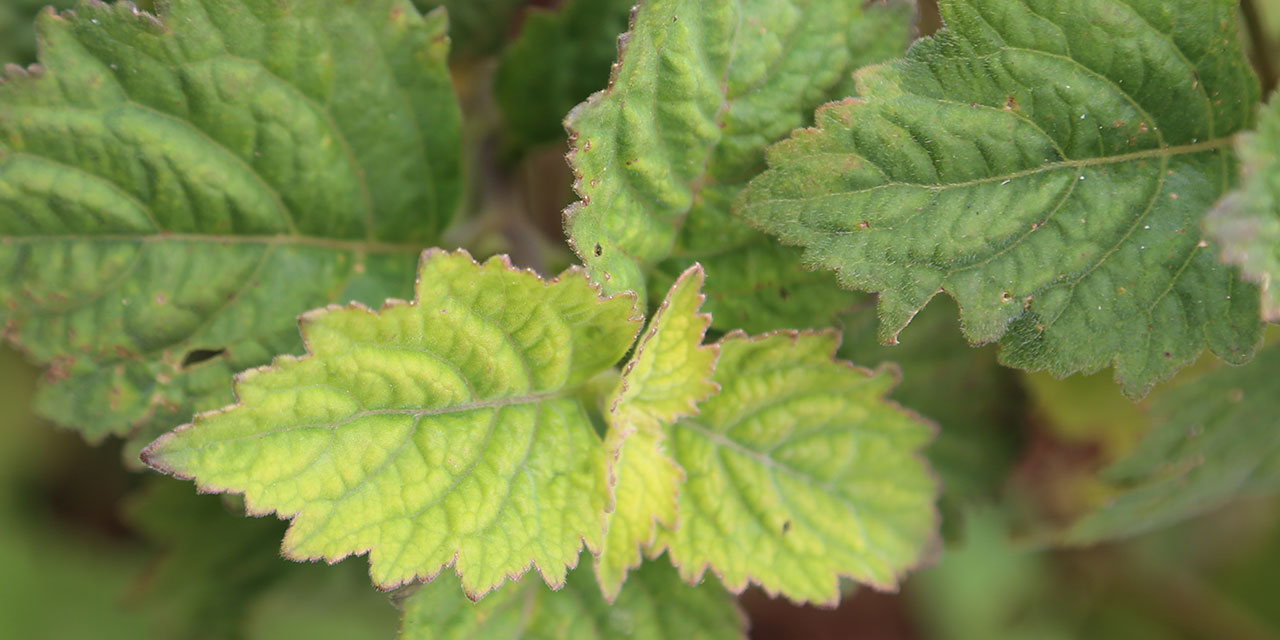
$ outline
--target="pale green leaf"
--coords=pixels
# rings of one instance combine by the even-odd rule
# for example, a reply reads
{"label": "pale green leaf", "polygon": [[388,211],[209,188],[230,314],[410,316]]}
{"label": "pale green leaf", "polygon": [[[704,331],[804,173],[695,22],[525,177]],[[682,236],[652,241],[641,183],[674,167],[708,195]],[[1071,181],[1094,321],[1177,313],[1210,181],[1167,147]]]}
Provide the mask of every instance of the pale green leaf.
{"label": "pale green leaf", "polygon": [[698,417],[682,419],[673,426],[666,447],[688,476],[679,496],[679,526],[659,532],[658,548],[666,547],[685,580],[698,581],[710,567],[732,592],[742,591],[751,581],[793,600],[831,604],[839,600],[839,576],[884,589],[895,589],[901,576],[919,563],[937,535],[938,517],[934,504],[939,488],[919,450],[934,437],[932,426],[884,398],[898,378],[894,368],[873,372],[834,359],[839,337],[833,333],[781,333],[753,339],[735,333],[722,341],[715,379],[722,392],[701,404]]}
{"label": "pale green leaf", "polygon": [[584,539],[591,550],[599,549],[604,533],[603,516],[610,500],[603,447],[576,392],[590,378],[614,365],[626,352],[637,330],[631,295],[602,300],[582,272],[573,269],[549,284],[497,257],[479,266],[464,252],[450,254],[434,250],[424,254],[414,303],[391,302],[377,313],[358,305],[309,312],[301,322],[308,356],[278,358],[272,366],[243,373],[236,382],[237,406],[198,416],[195,422],[159,439],[143,456],[155,468],[196,480],[202,490],[244,493],[250,514],[274,513],[293,520],[283,543],[288,558],[334,560],[368,551],[374,583],[385,588],[432,577],[452,563],[471,597],[480,596],[535,564],[549,585],[562,585],[566,568],[576,562]]}
{"label": "pale green leaf", "polygon": [[1260,339],[1257,289],[1217,262],[1200,235],[1200,221],[1235,181],[1234,135],[1252,123],[1258,85],[1238,43],[1233,0],[949,0],[940,5],[949,28],[915,44],[903,60],[859,72],[860,96],[819,110],[816,129],[803,130],[770,151],[770,170],[752,183],[741,199],[741,216],[790,243],[806,247],[805,261],[834,269],[845,287],[880,292],[881,339],[889,342],[941,290],[959,300],[964,334],[973,343],[1001,342],[1004,364],[1062,375],[1114,366],[1127,395],[1138,396],[1194,359],[1206,347],[1233,363],[1249,360]]}
{"label": "pale green leaf", "polygon": [[[728,2],[702,2],[695,0],[652,0],[638,6],[608,89],[592,96],[568,115],[572,149],[570,157],[582,201],[566,212],[566,226],[571,242],[594,278],[607,292],[636,290],[644,300],[645,271],[672,254],[683,219],[705,199],[726,210],[739,186],[759,170],[761,150],[807,120],[812,107],[822,102],[848,69],[850,24],[860,13],[860,3],[841,0],[736,0]],[[755,233],[739,225],[714,231],[738,238]],[[693,261],[688,260],[667,272],[672,279]]]}
{"label": "pale green leaf", "polygon": [[1240,152],[1243,162],[1244,178],[1242,188],[1226,197],[1205,220],[1206,233],[1217,242],[1223,261],[1240,267],[1246,278],[1258,284],[1262,292],[1262,313],[1264,319],[1273,322],[1280,320],[1280,205],[1280,101],[1273,99],[1260,113],[1258,131],[1241,137]]}
{"label": "pale green leaf", "polygon": [[608,81],[611,65],[616,56],[618,37],[627,27],[628,18],[635,0],[568,0],[556,11],[531,9],[525,18],[518,39],[503,51],[494,81],[494,92],[513,145],[519,147],[559,142],[563,144],[566,138],[563,121],[567,112]]}
{"label": "pale green leaf", "polygon": [[711,380],[719,351],[718,345],[701,345],[712,317],[698,312],[704,300],[700,290],[706,276],[697,264],[684,272],[656,311],[614,393],[608,415],[609,431],[605,441],[616,505],[609,517],[604,545],[596,560],[596,573],[607,600],[615,599],[629,570],[641,565],[641,551],[653,544],[658,523],[672,528],[677,523],[677,495],[685,474],[665,452],[663,427],[682,417],[697,415],[697,404],[716,393],[720,387]]}
{"label": "pale green leaf", "polygon": [[1248,367],[1225,367],[1163,395],[1153,409],[1154,428],[1129,456],[1108,469],[1102,476],[1120,488],[1119,494],[1075,524],[1066,537],[1071,543],[1089,543],[1108,538],[1125,537],[1160,528],[1215,509],[1241,497],[1280,491],[1280,429],[1276,429],[1280,400],[1280,347],[1266,347]]}
{"label": "pale green leaf", "polygon": [[451,218],[459,197],[459,114],[445,63],[448,46],[445,15],[420,16],[406,0],[368,0],[355,5],[337,0],[181,0],[164,4],[158,18],[125,4],[81,3],[74,13],[40,15],[41,66],[28,72],[12,70],[0,86],[0,325],[9,339],[50,370],[37,403],[45,414],[95,440],[144,426],[152,433],[230,402],[230,373],[299,349],[294,317],[308,308],[356,299],[373,303],[406,293],[418,252],[434,242]]}
{"label": "pale green leaf", "polygon": [[610,640],[626,638],[638,640],[700,639],[728,640],[745,638],[745,620],[729,594],[712,581],[694,588],[681,582],[675,570],[667,562],[650,562],[632,575],[618,600],[611,605],[603,599],[589,571],[585,567],[571,572],[563,589],[553,592],[537,581],[526,579],[502,589],[475,605],[459,598],[456,590],[441,584],[426,584],[406,599],[400,640],[467,640],[483,638],[521,638],[527,640]]}

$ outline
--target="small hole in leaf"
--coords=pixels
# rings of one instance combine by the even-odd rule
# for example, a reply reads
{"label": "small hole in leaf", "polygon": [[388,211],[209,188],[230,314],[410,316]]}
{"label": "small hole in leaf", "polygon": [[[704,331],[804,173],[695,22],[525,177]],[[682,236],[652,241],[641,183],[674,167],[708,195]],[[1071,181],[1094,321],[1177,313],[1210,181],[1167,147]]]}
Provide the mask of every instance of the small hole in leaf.
{"label": "small hole in leaf", "polygon": [[603,252],[602,246],[598,242],[594,247],[594,253],[595,257],[601,257]]}
{"label": "small hole in leaf", "polygon": [[782,526],[782,534],[786,534],[790,531],[792,524],[790,520],[785,520]]}
{"label": "small hole in leaf", "polygon": [[210,349],[196,349],[187,353],[181,364],[182,368],[187,368],[218,357],[225,353],[227,349],[208,350]]}

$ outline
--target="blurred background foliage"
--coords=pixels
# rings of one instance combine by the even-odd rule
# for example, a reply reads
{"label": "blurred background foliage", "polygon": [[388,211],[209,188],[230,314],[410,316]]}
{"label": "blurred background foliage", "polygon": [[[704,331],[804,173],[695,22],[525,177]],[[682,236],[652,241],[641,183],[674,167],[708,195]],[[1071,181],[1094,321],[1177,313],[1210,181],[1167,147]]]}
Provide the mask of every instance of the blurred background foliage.
{"label": "blurred background foliage", "polygon": [[[899,348],[876,343],[873,304],[846,313],[843,356],[868,367],[892,359],[906,372],[894,398],[943,425],[930,457],[947,487],[942,500],[945,541],[932,566],[912,576],[898,595],[854,590],[837,610],[797,607],[751,590],[742,596],[756,638],[991,640],[1115,639],[1119,640],[1280,639],[1280,499],[1262,496],[1236,501],[1188,522],[1117,542],[1074,548],[1057,545],[1070,522],[1115,498],[1119,488],[1099,472],[1132,451],[1151,426],[1151,411],[1164,394],[1219,367],[1208,358],[1136,405],[1123,398],[1108,373],[1062,380],[999,368],[991,349],[971,349],[960,339],[954,306],[936,300],[907,331]],[[243,520],[241,505],[224,497],[195,495],[189,483],[122,469],[118,443],[95,448],[33,416],[28,406],[40,373],[10,348],[0,350],[0,638],[46,639],[89,638],[393,638],[399,620],[391,601],[368,586],[364,558],[332,567],[281,561],[278,550],[284,524],[273,518]],[[628,0],[416,0],[424,10],[445,4],[453,15],[455,80],[468,118],[475,218],[452,232],[450,243],[470,246],[477,255],[506,251],[519,263],[551,273],[572,261],[562,242],[560,212],[572,199],[559,120],[563,112],[605,84],[615,51],[614,37],[586,40],[581,33],[624,29]],[[46,0],[0,0],[0,63],[31,64],[36,52],[32,18]],[[1275,88],[1274,43],[1280,40],[1280,0],[1246,2],[1253,56],[1267,90]],[[530,90],[550,92],[549,109],[504,119]],[[936,8],[922,0],[918,28],[925,35],[938,27]],[[604,12],[583,11],[593,1],[610,5]],[[554,47],[565,40],[575,42],[573,52]]]}

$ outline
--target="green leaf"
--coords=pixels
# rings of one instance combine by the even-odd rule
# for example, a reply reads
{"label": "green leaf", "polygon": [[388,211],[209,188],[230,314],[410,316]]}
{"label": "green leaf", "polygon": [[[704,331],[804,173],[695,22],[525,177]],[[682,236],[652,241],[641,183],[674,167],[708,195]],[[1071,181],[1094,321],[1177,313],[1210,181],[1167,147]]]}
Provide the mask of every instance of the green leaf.
{"label": "green leaf", "polygon": [[609,516],[604,546],[596,559],[596,571],[606,599],[614,601],[630,569],[641,565],[641,551],[654,543],[658,523],[673,528],[677,522],[677,497],[685,476],[683,470],[666,454],[664,426],[682,417],[697,415],[697,404],[718,392],[720,387],[711,380],[719,352],[718,345],[701,345],[712,317],[697,312],[705,299],[699,291],[706,278],[700,266],[695,265],[682,274],[654,315],[610,400],[609,431],[605,444],[610,459],[610,477],[614,483],[615,509]]}
{"label": "green leaf", "polygon": [[558,142],[562,144],[566,136],[562,120],[571,109],[607,81],[612,63],[616,56],[618,35],[625,30],[634,0],[568,0],[558,11],[530,9],[517,40],[504,50],[494,80],[495,97],[515,147],[524,147]]}
{"label": "green leaf", "polygon": [[[803,266],[801,249],[782,246],[767,235],[749,227],[731,213],[732,204],[751,177],[764,170],[766,148],[786,135],[790,129],[775,129],[749,143],[741,141],[733,153],[754,168],[732,177],[718,176],[707,182],[681,227],[671,257],[658,264],[650,274],[650,296],[657,295],[690,262],[701,262],[712,276],[704,289],[708,298],[707,310],[713,314],[713,327],[725,332],[738,328],[752,334],[781,329],[809,327],[835,324],[838,315],[858,305],[862,297],[838,290],[832,274]],[[850,19],[846,43],[850,54],[840,83],[817,100],[843,97],[854,91],[851,73],[846,71],[901,56],[910,42],[914,5],[896,2],[891,4],[872,4]],[[810,123],[809,107],[817,102],[807,103],[798,111],[805,119],[792,122],[792,127]]]}
{"label": "green leaf", "polygon": [[420,248],[436,241],[459,199],[459,114],[445,63],[448,46],[443,13],[422,17],[404,0],[369,0],[356,7],[342,1],[185,0],[164,4],[157,18],[124,4],[81,3],[73,14],[42,13],[36,25],[42,42],[41,68],[29,73],[12,70],[0,87],[0,325],[9,339],[50,370],[37,403],[44,413],[93,440],[145,426],[149,434],[231,401],[230,374],[299,348],[294,317],[304,309],[354,299],[375,302],[406,292]]}
{"label": "green leaf", "polygon": [[838,577],[846,576],[881,589],[894,589],[902,573],[919,563],[937,535],[938,518],[934,503],[939,487],[919,451],[933,436],[932,426],[884,398],[899,377],[894,367],[874,372],[833,359],[839,336],[829,333],[782,333],[751,339],[736,333],[721,341],[721,355],[714,378],[723,391],[700,405],[700,416],[681,420],[672,427],[666,448],[688,475],[679,497],[679,527],[660,531],[657,548],[666,547],[685,580],[697,582],[709,567],[736,593],[752,582],[794,600],[833,604],[839,599]]}
{"label": "green leaf", "polygon": [[1103,475],[1121,490],[1117,496],[1075,524],[1066,537],[1070,543],[1086,544],[1109,538],[1126,537],[1157,529],[1212,510],[1238,498],[1280,490],[1280,436],[1275,417],[1280,407],[1280,347],[1272,346],[1263,350],[1249,367],[1225,367],[1161,396],[1153,410],[1153,422],[1157,425],[1128,457],[1109,468]]}
{"label": "green leaf", "polygon": [[951,0],[940,5],[949,28],[915,44],[903,60],[859,72],[860,100],[848,100],[821,108],[815,129],[803,130],[770,151],[770,170],[752,183],[740,201],[742,217],[788,243],[806,247],[805,261],[834,269],[845,287],[880,293],[881,339],[890,343],[935,294],[944,290],[959,301],[964,334],[973,343],[1001,342],[1002,363],[1063,376],[1113,365],[1127,395],[1138,396],[1196,358],[1205,347],[1232,363],[1248,361],[1260,340],[1256,289],[1216,262],[1200,236],[1200,220],[1236,179],[1233,137],[1250,124],[1259,88],[1238,43],[1234,0],[1025,0]]}
{"label": "green leaf", "polygon": [[1273,286],[1280,278],[1280,157],[1276,154],[1280,146],[1280,101],[1273,100],[1261,111],[1257,132],[1242,135],[1239,149],[1243,164],[1244,176],[1242,188],[1228,195],[1205,220],[1206,233],[1216,241],[1220,248],[1222,260],[1241,269],[1246,279],[1257,283],[1262,292],[1262,313],[1264,320],[1280,323],[1280,286]]}
{"label": "green leaf", "polygon": [[[759,170],[761,150],[805,122],[812,107],[829,98],[828,91],[840,81],[850,58],[847,38],[851,21],[860,14],[860,3],[837,0],[737,0],[729,2],[700,2],[696,0],[655,0],[639,5],[608,89],[592,96],[568,115],[572,149],[570,157],[582,201],[566,211],[566,230],[593,279],[608,292],[636,290],[644,300],[646,271],[673,252],[681,224],[704,200],[725,211],[739,186]],[[754,232],[739,225],[713,231],[739,239]],[[666,269],[671,280],[692,262]],[[712,267],[710,285],[714,286],[719,267]]]}
{"label": "green leaf", "polygon": [[378,313],[358,305],[319,310],[303,316],[302,332],[308,356],[278,358],[271,367],[243,373],[235,384],[239,405],[203,416],[152,444],[143,459],[157,469],[196,480],[202,490],[244,493],[248,512],[294,519],[283,544],[288,558],[335,560],[369,551],[373,581],[383,589],[434,576],[451,563],[474,599],[535,564],[548,583],[559,586],[585,540],[591,550],[599,549],[604,534],[603,514],[610,500],[602,445],[576,392],[590,378],[614,365],[626,352],[637,330],[632,296],[601,300],[582,272],[573,270],[548,284],[496,257],[479,266],[464,252],[451,254],[433,250],[424,254],[414,303],[390,302]]}
{"label": "green leaf", "polygon": [[487,638],[522,638],[528,640],[610,640],[620,638],[643,640],[664,640],[674,638],[692,638],[713,640],[745,638],[745,620],[728,593],[712,582],[694,588],[681,582],[675,570],[666,562],[650,562],[632,575],[617,602],[611,605],[603,599],[588,569],[583,568],[570,572],[565,588],[553,592],[537,581],[526,579],[502,589],[475,605],[461,601],[456,591],[441,584],[424,585],[406,600],[400,640],[431,640]]}

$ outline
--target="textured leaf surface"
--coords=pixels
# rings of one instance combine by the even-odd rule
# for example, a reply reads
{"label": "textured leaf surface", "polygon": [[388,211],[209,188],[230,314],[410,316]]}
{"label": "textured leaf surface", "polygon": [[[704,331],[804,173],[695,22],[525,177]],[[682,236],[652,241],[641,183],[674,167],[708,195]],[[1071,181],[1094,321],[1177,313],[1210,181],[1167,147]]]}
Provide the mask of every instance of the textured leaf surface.
{"label": "textured leaf surface", "polygon": [[[765,149],[788,133],[789,129],[772,129],[752,140],[741,139],[732,151],[743,167],[751,167],[734,175],[712,175],[687,215],[670,258],[660,263],[651,275],[651,295],[657,295],[678,272],[694,260],[703,264],[712,276],[704,290],[708,298],[707,310],[713,314],[713,327],[725,331],[740,329],[753,334],[775,330],[834,325],[839,314],[859,304],[862,297],[838,289],[831,273],[803,266],[801,249],[780,245],[775,239],[747,225],[731,214],[731,205],[750,179],[765,169]],[[914,5],[896,2],[891,4],[873,4],[851,17],[846,43],[850,55],[839,84],[818,100],[841,98],[854,92],[851,70],[901,56],[910,42]],[[804,119],[792,121],[791,128],[811,123],[807,100],[801,111]],[[825,85],[825,77],[812,79]]]}
{"label": "textured leaf surface", "polygon": [[354,299],[376,302],[406,293],[417,255],[450,219],[458,198],[459,115],[445,64],[448,46],[443,13],[422,17],[404,1],[370,0],[357,7],[339,1],[277,2],[265,0],[189,0],[168,4],[158,19],[125,4],[83,3],[74,14],[39,16],[43,71],[12,72],[0,87],[0,325],[9,339],[50,370],[37,403],[46,414],[94,439],[144,426],[164,428],[230,402],[230,373],[299,349],[294,317],[308,308]]}
{"label": "textured leaf surface", "polygon": [[[656,0],[640,4],[625,40],[609,88],[591,97],[570,114],[567,124],[572,133],[570,162],[578,178],[576,187],[582,201],[566,212],[566,226],[573,246],[604,291],[645,290],[645,271],[672,253],[681,223],[705,198],[726,211],[738,187],[729,185],[748,180],[758,169],[763,148],[805,122],[813,106],[824,101],[845,72],[850,56],[846,40],[850,23],[860,12],[859,3],[836,0],[741,0],[705,3],[695,0]],[[717,229],[715,233],[751,234],[750,229]],[[672,279],[693,261],[689,260],[668,271]]]}
{"label": "textured leaf surface", "polygon": [[1139,444],[1136,451],[1103,474],[1122,490],[1114,499],[1076,524],[1067,537],[1070,542],[1087,543],[1108,538],[1129,536],[1172,524],[1224,505],[1233,499],[1280,490],[1280,430],[1275,417],[1280,409],[1280,347],[1266,347],[1248,367],[1225,367],[1161,397],[1153,411],[1155,427]]}
{"label": "textured leaf surface", "polygon": [[566,136],[563,121],[569,111],[607,81],[612,63],[616,57],[618,37],[627,27],[628,18],[635,0],[568,0],[558,11],[530,10],[522,26],[519,38],[504,50],[494,81],[495,96],[514,145],[518,147],[563,142]]}
{"label": "textured leaf surface", "polygon": [[741,200],[743,218],[805,249],[807,262],[835,269],[844,286],[880,293],[881,338],[889,342],[940,289],[959,300],[965,334],[975,344],[1000,340],[1005,364],[1063,375],[1114,365],[1127,394],[1136,397],[1195,358],[1206,347],[1233,363],[1248,360],[1260,339],[1256,289],[1216,262],[1199,232],[1202,217],[1236,180],[1232,136],[1250,124],[1258,86],[1236,39],[1236,4],[1230,0],[1025,0],[951,0],[940,7],[949,28],[915,45],[903,60],[859,72],[860,100],[847,100],[819,110],[816,129],[802,130],[770,152],[770,171],[754,181]]}
{"label": "textured leaf surface", "polygon": [[400,640],[469,640],[475,638],[521,638],[529,640],[609,640],[625,638],[640,640],[666,640],[674,638],[725,640],[744,638],[744,619],[731,596],[713,582],[695,588],[681,582],[675,570],[666,562],[650,562],[632,575],[617,602],[610,605],[604,599],[586,567],[570,572],[565,588],[553,592],[539,582],[526,579],[505,588],[476,604],[460,601],[455,590],[439,584],[427,584],[407,599]]}
{"label": "textured leaf surface", "polygon": [[1271,103],[1262,110],[1257,131],[1243,136],[1240,149],[1245,175],[1242,189],[1231,194],[1220,203],[1206,220],[1206,232],[1217,241],[1223,261],[1240,267],[1245,277],[1258,284],[1262,292],[1262,311],[1264,319],[1273,322],[1280,321],[1280,252],[1280,102],[1273,98]]}
{"label": "textured leaf surface", "polygon": [[675,530],[660,530],[658,545],[666,547],[685,580],[698,581],[709,566],[731,591],[741,591],[751,582],[796,601],[834,603],[839,599],[838,577],[846,576],[881,589],[895,588],[902,573],[916,565],[936,535],[938,519],[934,504],[939,487],[919,452],[934,434],[931,426],[883,398],[897,380],[893,370],[873,372],[833,359],[839,338],[833,333],[778,334],[749,340],[737,333],[723,340],[715,378],[723,391],[700,405],[700,415],[675,423],[667,448],[688,475],[679,498],[680,523]]}
{"label": "textured leaf surface", "polygon": [[620,381],[607,417],[610,427],[606,441],[616,506],[609,518],[605,544],[597,558],[597,575],[607,600],[615,599],[629,570],[641,564],[641,550],[653,544],[657,524],[674,527],[677,521],[677,497],[685,472],[666,454],[664,426],[682,417],[696,415],[698,403],[715,394],[720,388],[711,380],[719,351],[718,345],[701,345],[712,317],[698,313],[704,299],[699,291],[706,278],[700,266],[694,266],[682,274],[654,315]]}
{"label": "textured leaf surface", "polygon": [[550,585],[562,584],[566,567],[576,562],[584,538],[591,549],[599,549],[609,497],[602,445],[575,390],[624,356],[637,330],[631,296],[601,300],[582,272],[572,270],[550,284],[495,257],[481,267],[466,252],[424,254],[415,303],[390,303],[377,314],[360,306],[322,310],[303,316],[302,333],[310,355],[278,358],[271,367],[247,372],[235,384],[240,405],[206,415],[157,441],[143,456],[153,467],[196,480],[202,490],[244,493],[250,513],[274,512],[294,520],[284,541],[285,554],[295,559],[336,559],[369,551],[373,582],[385,588],[435,576],[443,567],[453,563],[468,593],[476,598],[535,564]]}

